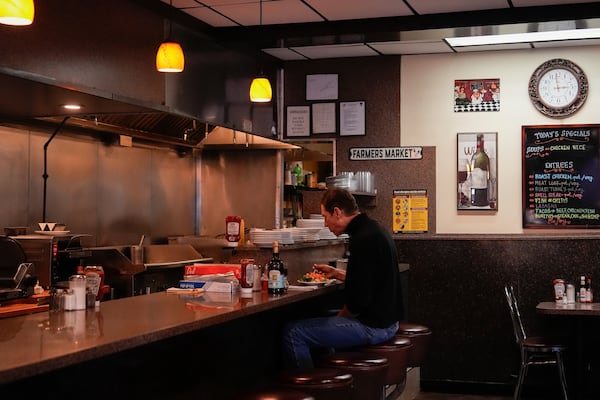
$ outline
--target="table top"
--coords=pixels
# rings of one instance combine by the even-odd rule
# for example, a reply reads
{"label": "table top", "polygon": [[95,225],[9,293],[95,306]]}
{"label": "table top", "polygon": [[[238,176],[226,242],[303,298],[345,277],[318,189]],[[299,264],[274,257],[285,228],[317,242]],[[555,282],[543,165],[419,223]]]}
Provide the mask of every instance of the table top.
{"label": "table top", "polygon": [[579,302],[567,304],[552,302],[541,302],[536,307],[536,311],[541,314],[573,316],[600,316],[600,303],[579,303]]}
{"label": "table top", "polygon": [[229,293],[218,293],[206,292],[196,296],[163,292],[102,302],[99,308],[91,308],[79,311],[54,311],[7,318],[0,321],[0,384],[5,383],[95,359],[139,346],[223,323],[254,314],[335,292],[344,286],[336,284],[312,290],[288,290],[284,295],[270,295],[265,291],[255,292],[249,297],[242,296],[239,292]]}

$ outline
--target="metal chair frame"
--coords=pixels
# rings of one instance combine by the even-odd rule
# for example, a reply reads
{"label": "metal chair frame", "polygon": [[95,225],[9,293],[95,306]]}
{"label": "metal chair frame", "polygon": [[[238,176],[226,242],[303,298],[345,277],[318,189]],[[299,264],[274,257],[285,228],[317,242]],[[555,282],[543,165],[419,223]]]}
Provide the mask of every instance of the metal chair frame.
{"label": "metal chair frame", "polygon": [[521,360],[519,375],[514,394],[514,400],[519,400],[522,392],[522,387],[530,365],[537,365],[556,364],[558,369],[562,393],[565,400],[569,399],[564,363],[564,358],[567,347],[565,344],[556,342],[550,339],[542,337],[531,337],[527,336],[522,320],[517,301],[513,287],[508,285],[504,287],[505,296],[509,307],[513,328],[516,341],[520,348]]}

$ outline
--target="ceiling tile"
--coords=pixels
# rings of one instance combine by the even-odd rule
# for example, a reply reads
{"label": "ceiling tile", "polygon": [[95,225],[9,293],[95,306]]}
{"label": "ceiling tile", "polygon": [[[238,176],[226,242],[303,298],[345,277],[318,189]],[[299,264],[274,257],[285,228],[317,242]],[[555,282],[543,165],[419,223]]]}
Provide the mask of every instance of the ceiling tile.
{"label": "ceiling tile", "polygon": [[588,3],[596,1],[594,0],[579,0],[570,2],[566,0],[512,0],[513,5],[516,7],[542,6],[559,5],[563,4],[578,3]]}
{"label": "ceiling tile", "polygon": [[404,2],[400,0],[372,0],[368,1],[360,0],[346,0],[342,7],[339,0],[306,0],[307,3],[330,21],[337,20],[362,19],[382,17],[399,16],[413,15],[412,11],[408,8]]}
{"label": "ceiling tile", "polygon": [[445,53],[453,52],[452,48],[442,41],[405,41],[401,42],[384,42],[366,43],[381,53],[385,55],[412,54],[422,54]]}
{"label": "ceiling tile", "polygon": [[408,0],[408,3],[420,14],[430,14],[441,13],[458,12],[495,9],[508,8],[509,4],[507,0],[454,0],[450,1],[436,0]]}
{"label": "ceiling tile", "polygon": [[470,52],[485,51],[508,50],[526,49],[530,49],[531,47],[529,43],[512,43],[510,44],[486,45],[477,46],[457,47],[453,49],[457,52]]}
{"label": "ceiling tile", "polygon": [[[320,16],[298,0],[265,1],[262,6],[262,24],[282,24],[306,22],[322,22],[323,20]],[[241,25],[246,26],[260,25],[260,9],[259,2],[238,3],[236,4],[220,4],[213,7],[215,10],[227,16]]]}
{"label": "ceiling tile", "polygon": [[229,27],[238,26],[236,23],[226,18],[218,13],[213,11],[209,8],[205,7],[197,7],[195,8],[191,8],[183,9],[182,11],[214,27]]}
{"label": "ceiling tile", "polygon": [[374,56],[378,54],[375,51],[367,46],[362,44],[349,44],[347,45],[333,45],[317,46],[297,47],[291,48],[294,50],[310,59],[338,58],[341,57],[351,57]]}
{"label": "ceiling tile", "polygon": [[306,57],[288,48],[270,48],[266,49],[262,49],[262,51],[268,54],[281,60],[287,61],[296,60],[306,60]]}
{"label": "ceiling tile", "polygon": [[[197,7],[202,6],[197,1],[193,0],[172,0],[172,6],[176,8],[180,8]],[[160,0],[166,4],[170,4],[170,0]]]}
{"label": "ceiling tile", "polygon": [[600,45],[600,39],[584,39],[580,40],[560,41],[538,42],[532,44],[536,48],[560,47],[581,46],[596,45]]}

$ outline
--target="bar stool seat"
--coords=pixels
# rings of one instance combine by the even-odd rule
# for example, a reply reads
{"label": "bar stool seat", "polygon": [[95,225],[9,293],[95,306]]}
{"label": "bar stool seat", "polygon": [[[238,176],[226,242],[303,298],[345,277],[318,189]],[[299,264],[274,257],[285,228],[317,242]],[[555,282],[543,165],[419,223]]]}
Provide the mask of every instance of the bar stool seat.
{"label": "bar stool seat", "polygon": [[373,400],[382,398],[384,391],[384,382],[389,365],[388,359],[379,355],[379,354],[355,351],[349,351],[347,352],[338,352],[324,356],[320,360],[320,366],[325,367],[332,367],[352,374],[354,381],[352,394],[349,398],[355,400]]}
{"label": "bar stool seat", "polygon": [[319,400],[348,400],[351,396],[354,379],[350,373],[339,369],[329,368],[313,368],[315,369],[297,370],[293,370],[285,371],[279,375],[279,386],[285,389],[290,389],[295,390],[312,395]]}
{"label": "bar stool seat", "polygon": [[400,385],[404,383],[406,378],[409,356],[413,348],[411,339],[406,336],[395,336],[389,340],[379,344],[365,346],[357,349],[359,351],[372,353],[388,359],[389,365],[384,381],[384,385]]}
{"label": "bar stool seat", "polygon": [[265,389],[263,390],[252,390],[248,392],[236,396],[236,400],[315,400],[315,397],[306,393],[290,389]]}
{"label": "bar stool seat", "polygon": [[396,336],[405,337],[409,338],[413,346],[408,358],[408,367],[417,367],[422,366],[425,362],[431,339],[432,333],[431,329],[424,325],[416,323],[406,323],[400,323]]}

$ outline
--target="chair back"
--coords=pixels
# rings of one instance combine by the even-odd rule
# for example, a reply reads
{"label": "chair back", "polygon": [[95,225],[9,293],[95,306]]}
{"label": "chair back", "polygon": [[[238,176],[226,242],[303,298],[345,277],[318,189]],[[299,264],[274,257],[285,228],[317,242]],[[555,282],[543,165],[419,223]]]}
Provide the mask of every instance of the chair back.
{"label": "chair back", "polygon": [[527,337],[522,321],[522,320],[518,306],[518,303],[512,286],[504,285],[504,290],[510,313],[515,337],[517,343],[521,344]]}

